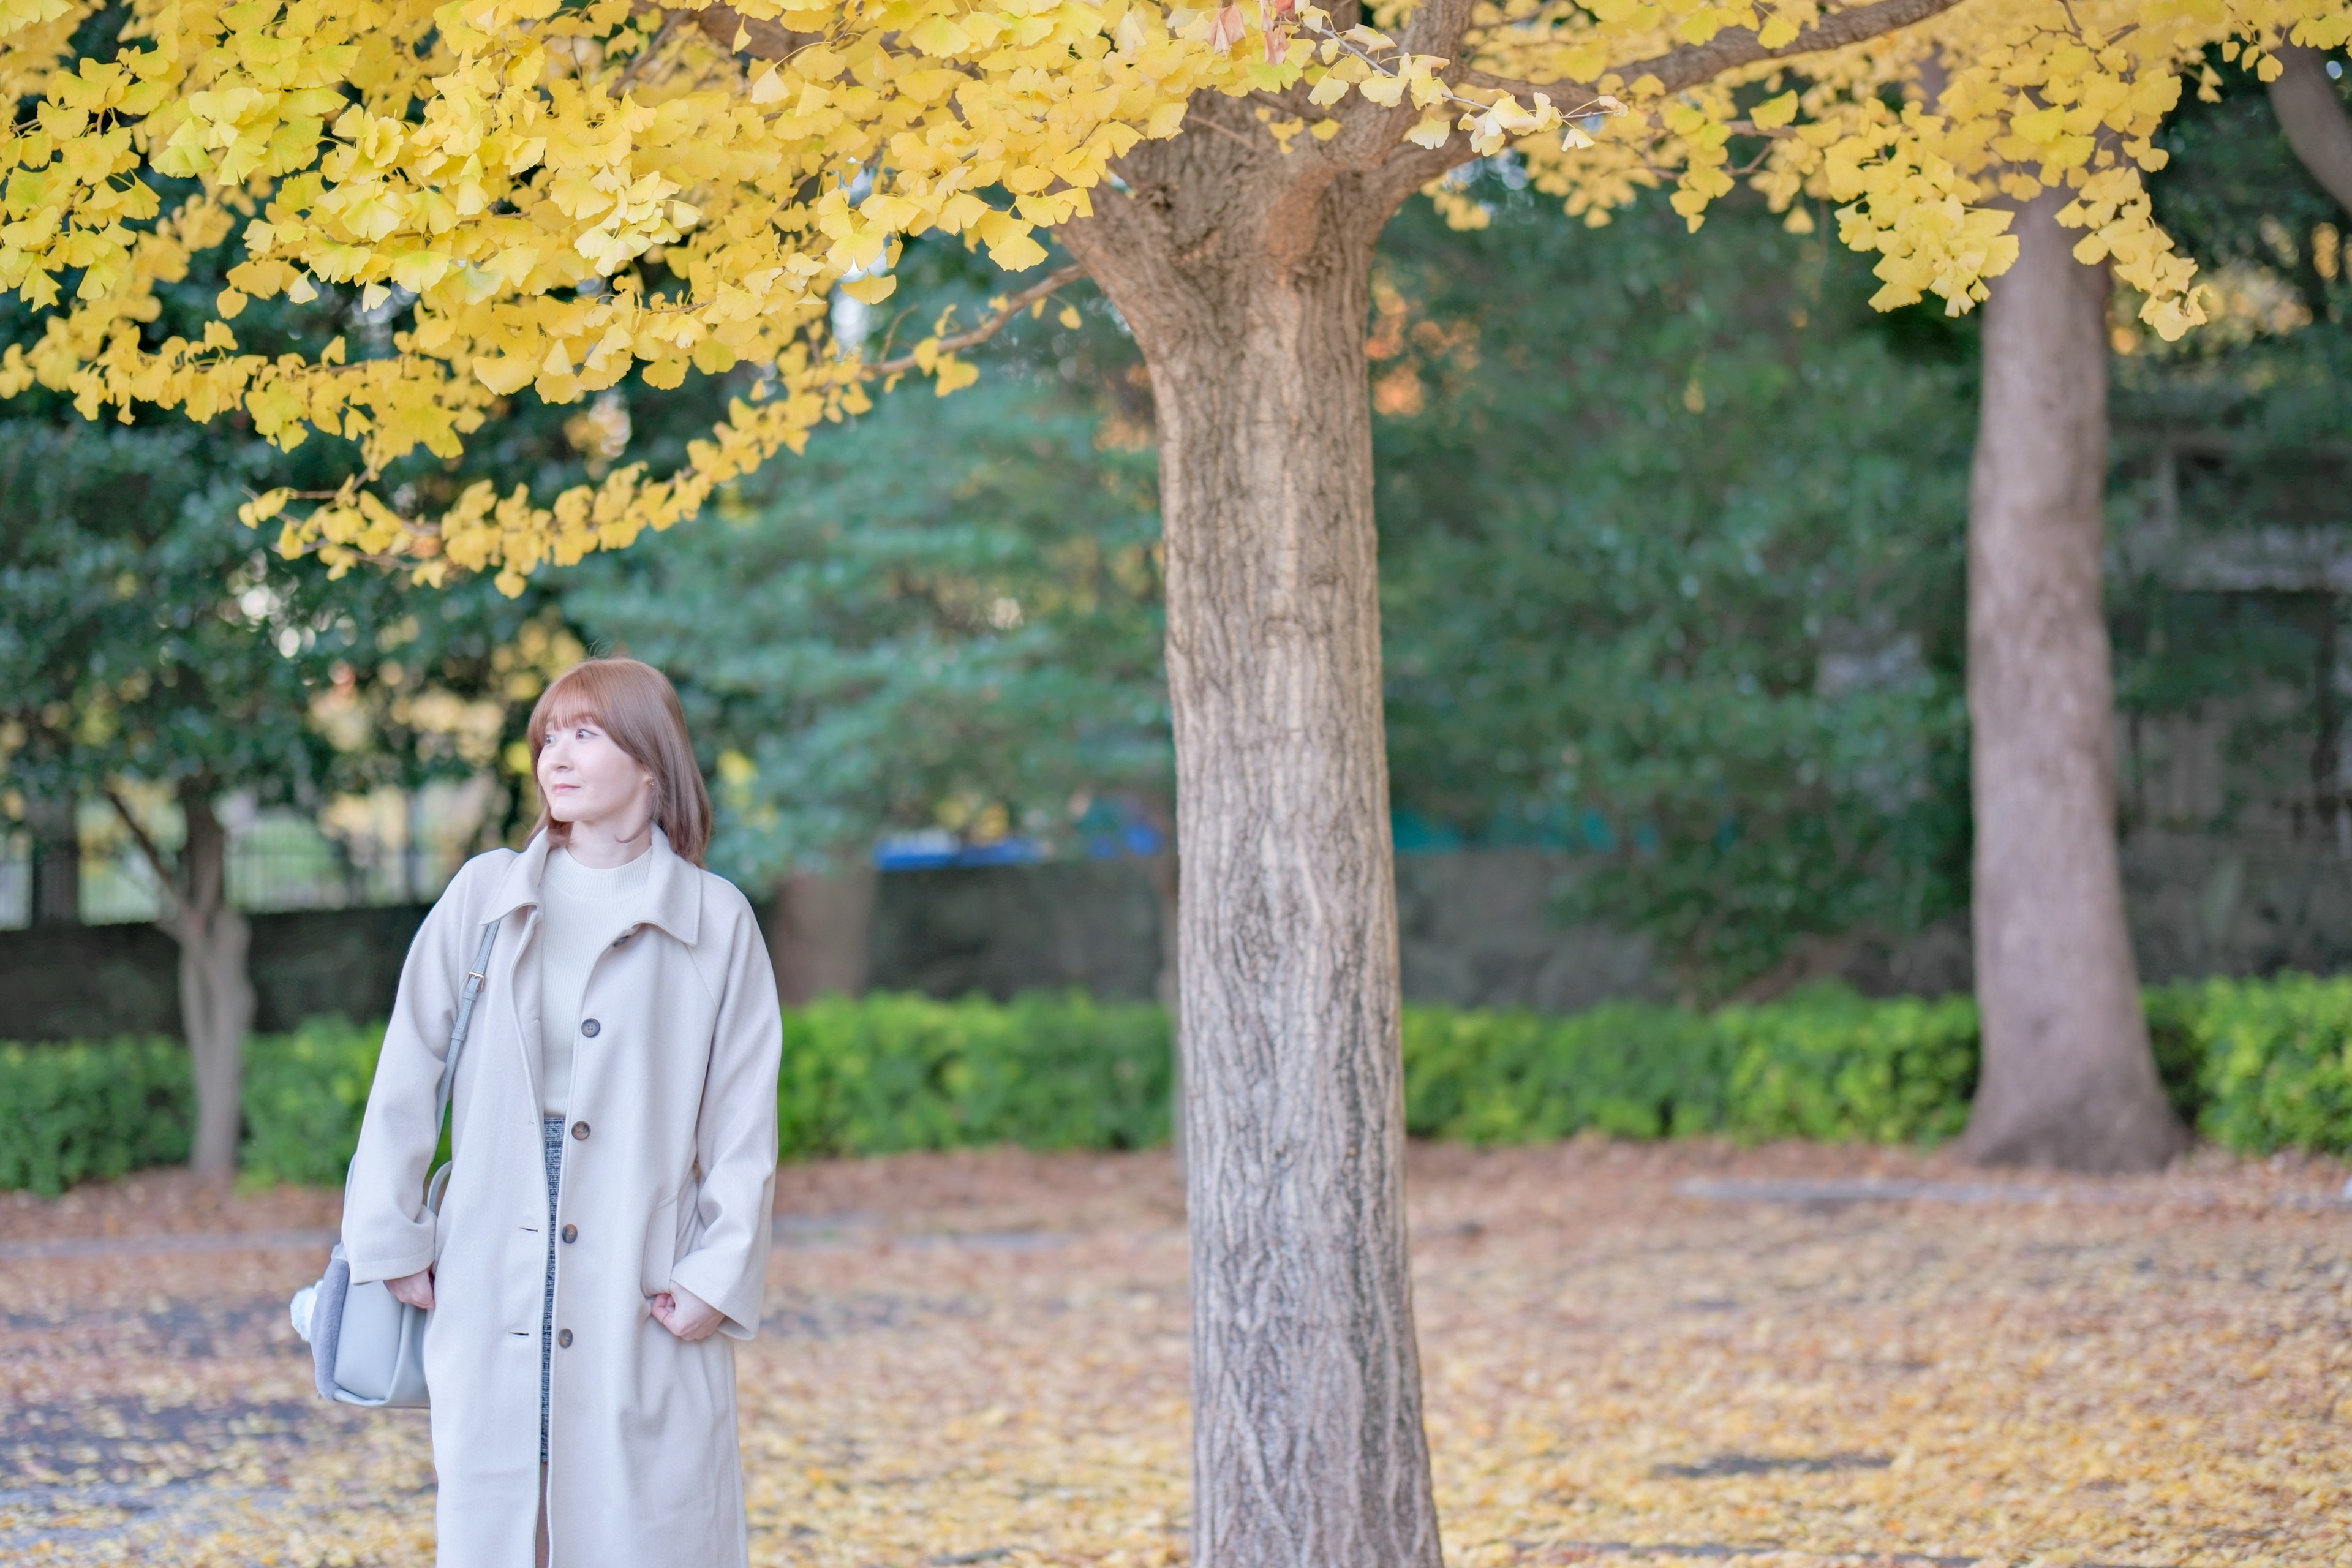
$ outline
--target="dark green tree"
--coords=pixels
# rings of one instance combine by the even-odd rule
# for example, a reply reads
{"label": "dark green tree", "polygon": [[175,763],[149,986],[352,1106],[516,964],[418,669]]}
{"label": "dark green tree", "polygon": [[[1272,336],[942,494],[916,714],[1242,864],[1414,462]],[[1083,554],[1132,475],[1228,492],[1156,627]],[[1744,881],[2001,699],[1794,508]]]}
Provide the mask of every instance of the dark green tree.
{"label": "dark green tree", "polygon": [[[335,794],[479,768],[488,758],[433,718],[443,705],[414,700],[421,692],[511,704],[524,678],[499,651],[527,619],[546,614],[544,590],[509,602],[484,582],[463,582],[446,594],[410,594],[405,577],[365,567],[334,578],[315,559],[285,560],[236,515],[240,502],[266,485],[340,472],[351,458],[341,443],[321,437],[289,458],[257,442],[238,409],[198,428],[173,416],[112,426],[87,424],[62,397],[37,390],[13,401],[0,433],[0,774],[40,837],[66,838],[75,799],[109,799],[157,878],[165,908],[160,922],[179,944],[182,1026],[194,1058],[199,1108],[193,1163],[208,1177],[235,1167],[243,1039],[254,1014],[245,916],[227,899],[227,834],[216,808],[227,793],[315,810]],[[343,335],[356,358],[391,351],[385,314],[332,292],[307,309],[272,301],[239,323],[251,344],[267,352]],[[600,458],[598,430],[566,432],[545,414],[480,445],[469,468],[558,485]],[[145,330],[158,339],[203,317],[221,285],[217,256],[164,291],[164,312]],[[159,835],[123,795],[131,781],[169,791],[182,831]],[[39,323],[15,299],[0,303],[0,344],[24,341]],[[466,477],[422,460],[399,477],[419,495]],[[52,883],[70,870],[51,847]]]}
{"label": "dark green tree", "polygon": [[[2307,51],[2292,51],[2303,70],[2270,87],[2216,59],[2217,100],[2188,104],[2164,132],[2171,162],[2152,186],[2160,220],[2207,264],[2215,292],[2213,323],[2176,345],[2127,336],[2113,378],[2119,467],[2113,501],[2125,569],[2114,594],[2119,709],[2133,722],[2203,713],[2226,719],[2224,754],[2233,777],[2218,826],[2245,821],[2247,808],[2291,801],[2291,826],[2324,842],[2352,837],[2346,795],[2341,592],[2331,567],[2347,549],[2341,497],[2352,468],[2343,440],[2344,410],[2352,401],[2352,301],[2343,237],[2352,219],[2283,131],[2282,85],[2300,88],[2306,132],[2326,150],[2326,112],[2347,142],[2345,91]],[[2126,809],[2154,822],[2126,778]],[[2293,693],[2304,700],[2285,705],[2252,698]]]}
{"label": "dark green tree", "polygon": [[[0,750],[7,784],[29,799],[108,798],[152,866],[165,896],[161,925],[179,942],[182,1026],[194,1058],[199,1110],[193,1163],[203,1175],[227,1174],[236,1157],[242,1042],[254,1016],[247,921],[226,897],[226,833],[215,807],[226,791],[315,808],[331,794],[468,765],[442,734],[390,720],[392,687],[480,690],[491,681],[491,652],[527,611],[478,585],[413,604],[394,579],[361,572],[334,582],[314,563],[279,560],[236,519],[246,487],[273,458],[229,433],[173,426],[121,430],[19,418],[0,426]],[[126,779],[169,789],[184,828],[176,846],[162,840],[123,798]],[[314,719],[322,699],[366,697],[385,717],[357,736],[331,737]]]}
{"label": "dark green tree", "polygon": [[1372,334],[1391,775],[1397,806],[1486,842],[1537,841],[1584,854],[1572,909],[1653,933],[1688,990],[1717,994],[1863,929],[1900,935],[1950,910],[1964,897],[1965,760],[1958,664],[1960,552],[1969,427],[1968,331],[1912,311],[1874,316],[1861,265],[1822,232],[1798,236],[1753,205],[1727,200],[1696,244],[1661,201],[1590,230],[1509,184],[1507,166],[1471,188],[1493,214],[1484,233],[1443,237],[1427,216],[1410,214],[1389,230]]}

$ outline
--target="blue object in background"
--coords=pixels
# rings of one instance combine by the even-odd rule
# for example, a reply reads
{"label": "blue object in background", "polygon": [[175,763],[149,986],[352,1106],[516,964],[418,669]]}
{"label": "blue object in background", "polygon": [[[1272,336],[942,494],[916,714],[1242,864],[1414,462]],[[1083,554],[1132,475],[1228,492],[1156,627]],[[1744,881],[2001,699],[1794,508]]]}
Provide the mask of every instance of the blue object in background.
{"label": "blue object in background", "polygon": [[1083,838],[1086,857],[1094,859],[1114,859],[1125,857],[1148,858],[1160,853],[1165,842],[1160,830],[1125,802],[1097,798],[1089,805],[1076,825]]}
{"label": "blue object in background", "polygon": [[1019,836],[1011,836],[990,843],[964,845],[955,862],[958,866],[974,867],[1033,863],[1047,858],[1045,847],[1036,840]]}
{"label": "blue object in background", "polygon": [[1047,858],[1045,846],[1034,838],[1014,836],[985,843],[967,844],[942,828],[889,837],[876,844],[873,863],[882,871],[903,871],[964,867],[982,867],[1034,863]]}

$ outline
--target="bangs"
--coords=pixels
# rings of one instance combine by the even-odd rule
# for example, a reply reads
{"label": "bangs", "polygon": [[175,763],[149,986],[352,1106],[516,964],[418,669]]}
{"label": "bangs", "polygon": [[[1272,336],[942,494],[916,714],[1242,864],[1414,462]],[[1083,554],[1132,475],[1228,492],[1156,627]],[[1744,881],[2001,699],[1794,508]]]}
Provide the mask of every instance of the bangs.
{"label": "bangs", "polygon": [[561,679],[544,692],[532,710],[530,741],[535,750],[542,742],[550,731],[587,721],[609,732],[610,725],[595,693],[588,689],[588,680],[576,679]]}
{"label": "bangs", "polygon": [[554,679],[541,695],[533,708],[527,738],[534,755],[542,748],[551,731],[586,721],[611,736],[614,731],[614,709],[625,706],[625,693],[616,692],[614,661],[590,659],[575,665]]}

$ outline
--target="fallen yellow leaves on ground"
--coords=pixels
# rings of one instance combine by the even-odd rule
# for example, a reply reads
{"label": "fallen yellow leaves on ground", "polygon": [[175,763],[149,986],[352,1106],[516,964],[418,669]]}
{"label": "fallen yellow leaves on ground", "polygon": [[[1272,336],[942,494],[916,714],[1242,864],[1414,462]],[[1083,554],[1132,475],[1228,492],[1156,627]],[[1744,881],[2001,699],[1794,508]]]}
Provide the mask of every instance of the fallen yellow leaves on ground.
{"label": "fallen yellow leaves on ground", "polygon": [[[1579,1142],[1538,1151],[1415,1150],[1412,1169],[1418,1304],[1448,1559],[1465,1567],[1582,1563],[2184,1564],[2336,1564],[2351,1560],[2352,1244],[2338,1165],[2201,1161],[2161,1177],[2111,1181],[1992,1179],[1905,1152]],[[1002,1152],[800,1166],[784,1173],[768,1323],[740,1360],[754,1563],[830,1568],[960,1563],[1151,1565],[1186,1559],[1186,1329],[1181,1186],[1168,1155],[1046,1156]],[[433,1480],[422,1415],[327,1409],[308,1396],[308,1359],[284,1322],[284,1296],[313,1273],[332,1194],[270,1194],[218,1206],[194,1230],[163,1177],[0,1210],[0,1558],[19,1563],[427,1564]]]}

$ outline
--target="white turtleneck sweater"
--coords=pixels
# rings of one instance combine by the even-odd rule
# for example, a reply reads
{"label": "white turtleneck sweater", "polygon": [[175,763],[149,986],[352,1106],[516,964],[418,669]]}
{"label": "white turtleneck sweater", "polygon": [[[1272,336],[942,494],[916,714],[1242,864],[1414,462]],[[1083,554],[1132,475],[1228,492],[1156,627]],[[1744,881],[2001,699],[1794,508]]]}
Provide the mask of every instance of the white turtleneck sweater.
{"label": "white turtleneck sweater", "polygon": [[541,985],[541,1085],[543,1114],[562,1115],[568,1105],[574,1050],[580,1037],[584,988],[594,962],[629,925],[636,897],[646,887],[653,856],[645,852],[617,868],[593,868],[582,865],[561,847],[551,847],[543,869],[539,955]]}

